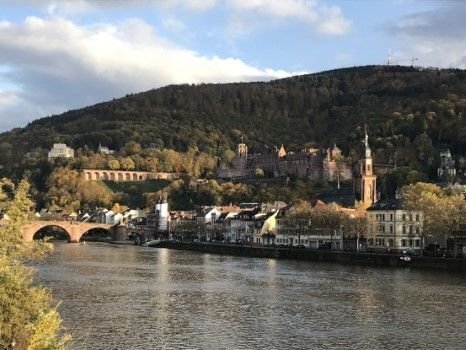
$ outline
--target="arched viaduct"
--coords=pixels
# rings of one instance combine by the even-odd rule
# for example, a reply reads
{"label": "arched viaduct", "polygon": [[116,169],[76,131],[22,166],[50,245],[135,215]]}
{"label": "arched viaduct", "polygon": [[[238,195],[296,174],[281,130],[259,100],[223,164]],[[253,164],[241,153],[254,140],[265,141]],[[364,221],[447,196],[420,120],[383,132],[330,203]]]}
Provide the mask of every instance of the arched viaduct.
{"label": "arched viaduct", "polygon": [[98,228],[104,229],[108,230],[113,237],[114,240],[118,240],[116,236],[117,232],[117,228],[110,225],[95,223],[76,222],[66,221],[33,221],[23,227],[22,232],[23,241],[30,242],[33,240],[35,234],[40,230],[48,226],[55,226],[60,228],[64,230],[68,234],[70,243],[75,243],[79,242],[81,238],[84,234],[90,230]]}
{"label": "arched viaduct", "polygon": [[157,173],[138,171],[111,170],[84,169],[83,172],[84,179],[87,181],[100,180],[105,180],[121,182],[124,181],[143,181],[151,179],[159,179],[172,180],[178,177],[178,174],[174,173]]}

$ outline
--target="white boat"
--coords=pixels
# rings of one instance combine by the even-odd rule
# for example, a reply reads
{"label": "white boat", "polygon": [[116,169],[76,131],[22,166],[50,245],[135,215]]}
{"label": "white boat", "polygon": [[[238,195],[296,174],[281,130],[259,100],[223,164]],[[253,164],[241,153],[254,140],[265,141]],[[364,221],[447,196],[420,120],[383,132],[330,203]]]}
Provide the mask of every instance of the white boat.
{"label": "white boat", "polygon": [[146,241],[146,242],[141,245],[145,247],[150,247],[158,245],[161,241],[160,239],[151,239],[153,240]]}

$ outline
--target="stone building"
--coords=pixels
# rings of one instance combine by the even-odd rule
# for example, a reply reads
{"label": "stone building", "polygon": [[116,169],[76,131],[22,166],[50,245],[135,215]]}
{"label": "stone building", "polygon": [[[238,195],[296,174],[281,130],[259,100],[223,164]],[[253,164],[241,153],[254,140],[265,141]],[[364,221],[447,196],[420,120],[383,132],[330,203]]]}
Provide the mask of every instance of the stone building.
{"label": "stone building", "polygon": [[235,156],[229,164],[222,164],[217,171],[217,177],[225,179],[240,179],[254,176],[255,170],[259,168],[263,170],[266,175],[271,177],[288,176],[295,176],[315,181],[322,180],[332,181],[352,179],[352,165],[342,155],[340,149],[334,145],[333,148],[323,149],[306,149],[299,152],[287,152],[284,146],[271,148],[267,147],[256,153],[248,153],[248,148],[243,142],[237,145],[237,151]]}
{"label": "stone building", "polygon": [[376,231],[368,241],[368,246],[370,250],[388,251],[401,251],[410,248],[419,253],[423,246],[422,237],[423,225],[424,221],[423,212],[418,210],[411,211],[407,210],[403,207],[403,199],[398,198],[396,199],[379,201],[370,206],[367,210],[369,214],[377,224],[374,228]]}
{"label": "stone building", "polygon": [[449,149],[448,149],[441,152],[440,153],[440,164],[437,170],[437,174],[439,178],[440,179],[448,181],[453,180],[456,176],[455,160],[453,158]]}
{"label": "stone building", "polygon": [[74,149],[73,149],[69,147],[65,144],[60,143],[56,143],[55,145],[54,143],[52,148],[48,153],[48,160],[53,159],[58,157],[69,158],[73,158],[74,156]]}

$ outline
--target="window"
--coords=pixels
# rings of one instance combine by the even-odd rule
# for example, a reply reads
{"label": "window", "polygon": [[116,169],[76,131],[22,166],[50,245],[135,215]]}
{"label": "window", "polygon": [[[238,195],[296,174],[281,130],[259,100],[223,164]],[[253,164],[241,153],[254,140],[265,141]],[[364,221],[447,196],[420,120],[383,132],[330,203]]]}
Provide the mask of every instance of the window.
{"label": "window", "polygon": [[371,238],[369,240],[369,245],[374,245],[374,240],[375,239]]}
{"label": "window", "polygon": [[420,240],[415,240],[415,247],[420,247]]}
{"label": "window", "polygon": [[406,214],[402,214],[402,220],[405,221],[406,221]]}
{"label": "window", "polygon": [[401,241],[402,243],[401,244],[404,248],[406,245],[407,240],[406,239],[402,239]]}
{"label": "window", "polygon": [[415,233],[418,234],[420,233],[420,228],[421,227],[417,226],[415,228]]}
{"label": "window", "polygon": [[416,214],[416,221],[420,221],[420,215],[418,214]]}
{"label": "window", "polygon": [[393,221],[393,214],[390,214],[390,221]]}
{"label": "window", "polygon": [[405,234],[406,234],[406,227],[404,224],[402,227],[402,233]]}
{"label": "window", "polygon": [[393,244],[393,239],[389,239],[389,246],[391,247],[395,246]]}
{"label": "window", "polygon": [[390,233],[393,233],[393,225],[390,225],[389,227]]}

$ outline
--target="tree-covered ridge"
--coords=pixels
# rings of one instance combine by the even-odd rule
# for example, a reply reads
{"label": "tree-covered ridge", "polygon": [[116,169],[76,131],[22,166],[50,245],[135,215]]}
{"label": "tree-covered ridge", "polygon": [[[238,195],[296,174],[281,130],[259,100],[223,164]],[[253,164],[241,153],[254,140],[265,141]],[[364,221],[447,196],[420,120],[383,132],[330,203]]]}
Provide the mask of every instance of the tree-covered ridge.
{"label": "tree-covered ridge", "polygon": [[[438,146],[448,144],[454,153],[463,152],[466,145],[466,124],[463,116],[466,106],[465,70],[420,70],[409,67],[366,66],[293,77],[269,82],[189,85],[173,85],[151,91],[129,95],[122,98],[54,116],[37,120],[27,126],[2,135],[1,139],[20,147],[24,152],[36,147],[50,148],[52,142],[62,141],[76,148],[87,146],[97,148],[99,143],[118,149],[131,140],[143,145],[170,148],[180,151],[195,147],[202,151],[219,155],[226,149],[232,149],[242,132],[247,143],[257,148],[265,144],[285,144],[291,149],[298,149],[308,142],[316,142],[323,145],[336,141],[347,153],[359,140],[358,128],[366,121],[369,125],[376,149],[401,149],[413,143],[425,153],[426,142]],[[402,152],[398,156],[401,162],[411,162],[410,157]],[[418,138],[425,132],[429,140],[423,141]],[[392,156],[395,151],[391,150],[387,156]]]}
{"label": "tree-covered ridge", "polygon": [[[64,142],[76,149],[76,158],[54,166],[70,166],[74,169],[91,168],[130,169],[148,171],[175,171],[196,177],[213,177],[217,164],[230,161],[236,144],[243,137],[251,151],[260,151],[264,145],[285,145],[288,150],[299,150],[306,146],[326,147],[334,142],[348,155],[355,159],[362,135],[362,126],[367,122],[372,152],[377,164],[396,164],[399,170],[380,180],[382,192],[391,192],[405,184],[421,180],[435,179],[439,153],[444,148],[450,148],[458,168],[466,166],[463,158],[466,154],[466,70],[441,70],[394,66],[369,66],[343,69],[294,77],[268,82],[188,85],[174,85],[128,96],[81,109],[37,120],[22,129],[16,129],[0,135],[0,162],[3,174],[20,180],[25,172],[39,194],[48,191],[45,181],[53,167],[46,160],[47,152],[54,142]],[[114,155],[101,155],[96,151],[99,143],[117,151]]]}

